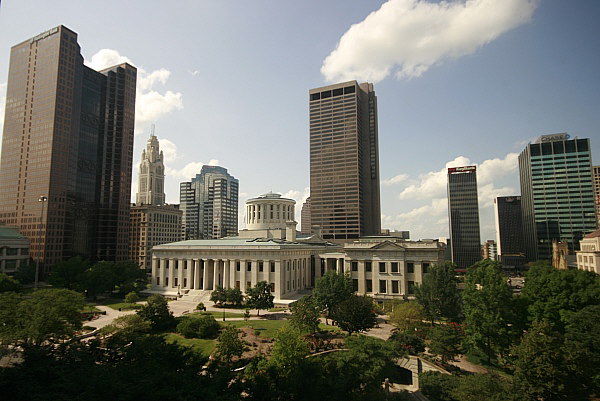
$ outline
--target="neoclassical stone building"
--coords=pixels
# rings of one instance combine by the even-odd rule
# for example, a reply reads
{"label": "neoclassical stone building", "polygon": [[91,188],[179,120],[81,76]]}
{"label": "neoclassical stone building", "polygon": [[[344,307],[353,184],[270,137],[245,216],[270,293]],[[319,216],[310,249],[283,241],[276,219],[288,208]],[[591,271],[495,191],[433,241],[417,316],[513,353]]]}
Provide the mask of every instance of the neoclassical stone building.
{"label": "neoclassical stone building", "polygon": [[270,193],[247,201],[246,230],[240,230],[239,236],[212,240],[190,240],[155,246],[152,252],[152,290],[171,295],[200,291],[212,290],[219,286],[226,288],[238,288],[243,292],[260,281],[267,281],[271,286],[276,301],[298,299],[298,293],[314,287],[316,280],[329,270],[348,273],[352,278],[355,291],[381,299],[411,296],[415,285],[420,284],[430,265],[444,262],[445,245],[433,240],[421,241],[411,241],[389,236],[367,237],[341,245],[322,240],[316,228],[316,234],[309,236],[298,236],[296,230],[296,222],[289,219],[294,217],[295,201]]}

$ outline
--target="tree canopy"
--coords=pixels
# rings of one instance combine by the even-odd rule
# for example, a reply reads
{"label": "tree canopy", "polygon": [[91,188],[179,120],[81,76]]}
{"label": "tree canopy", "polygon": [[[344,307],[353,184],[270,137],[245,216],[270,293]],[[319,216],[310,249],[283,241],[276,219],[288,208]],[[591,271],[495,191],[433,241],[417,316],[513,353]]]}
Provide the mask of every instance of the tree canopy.
{"label": "tree canopy", "polygon": [[145,320],[150,322],[153,330],[160,331],[172,328],[175,324],[175,319],[172,312],[169,310],[166,298],[161,295],[156,294],[149,297],[146,304],[141,309],[137,311],[137,314]]}
{"label": "tree canopy", "polygon": [[363,296],[351,295],[350,297],[344,300],[335,306],[333,310],[332,317],[337,323],[340,328],[346,331],[350,334],[367,330],[375,326],[376,322],[376,316],[372,299],[367,296]]}
{"label": "tree canopy", "polygon": [[332,309],[341,302],[349,298],[353,293],[352,281],[349,275],[348,275],[331,270],[325,273],[322,277],[317,279],[312,294],[312,296],[316,306],[322,311],[326,311],[328,317],[331,317]]}
{"label": "tree canopy", "polygon": [[248,297],[247,301],[247,305],[252,308],[257,309],[257,313],[259,316],[260,310],[264,310],[269,309],[274,307],[273,301],[274,297],[271,293],[271,288],[269,284],[265,281],[259,281],[255,287],[251,287],[247,289],[247,293]]}
{"label": "tree canopy", "polygon": [[291,325],[302,332],[314,333],[318,330],[319,322],[319,311],[313,300],[312,296],[308,295],[303,297],[299,300],[290,304],[291,315],[290,320]]}
{"label": "tree canopy", "polygon": [[455,273],[455,266],[450,262],[445,262],[444,264],[431,266],[428,273],[424,274],[422,284],[416,287],[415,292],[415,296],[418,303],[422,306],[425,317],[433,323],[438,320],[445,318],[457,322],[461,314],[461,299],[457,285],[457,281]]}

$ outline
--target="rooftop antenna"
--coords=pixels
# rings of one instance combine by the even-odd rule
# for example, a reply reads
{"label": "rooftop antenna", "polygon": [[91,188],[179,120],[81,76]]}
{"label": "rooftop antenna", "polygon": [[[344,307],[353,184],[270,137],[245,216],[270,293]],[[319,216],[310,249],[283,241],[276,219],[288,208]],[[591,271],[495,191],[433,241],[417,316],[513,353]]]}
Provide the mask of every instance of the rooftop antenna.
{"label": "rooftop antenna", "polygon": [[151,136],[155,136],[155,124],[152,124],[151,127]]}

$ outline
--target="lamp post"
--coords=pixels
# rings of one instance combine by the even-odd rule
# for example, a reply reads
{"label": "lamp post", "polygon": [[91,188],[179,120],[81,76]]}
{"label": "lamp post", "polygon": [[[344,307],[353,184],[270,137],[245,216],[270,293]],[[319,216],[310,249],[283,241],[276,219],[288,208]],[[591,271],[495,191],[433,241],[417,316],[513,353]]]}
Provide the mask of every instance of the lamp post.
{"label": "lamp post", "polygon": [[38,255],[36,262],[35,277],[35,282],[34,286],[36,290],[38,288],[39,268],[40,260],[42,256],[42,232],[43,222],[44,206],[48,199],[46,196],[40,196],[37,202],[41,202],[41,212],[39,232],[38,240],[39,244]]}

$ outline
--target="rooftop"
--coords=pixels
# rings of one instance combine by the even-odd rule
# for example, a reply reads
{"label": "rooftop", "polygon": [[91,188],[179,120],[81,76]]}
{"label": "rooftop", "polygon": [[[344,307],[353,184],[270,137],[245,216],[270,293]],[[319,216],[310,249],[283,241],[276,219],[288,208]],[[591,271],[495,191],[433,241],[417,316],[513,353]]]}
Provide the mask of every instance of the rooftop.
{"label": "rooftop", "polygon": [[595,238],[600,237],[600,229],[584,236],[586,237],[583,238]]}
{"label": "rooftop", "polygon": [[5,239],[22,239],[27,238],[22,235],[21,234],[17,228],[13,227],[4,226],[0,226],[0,238]]}

